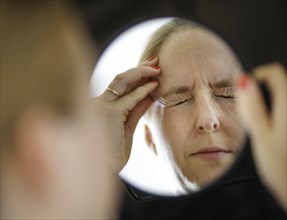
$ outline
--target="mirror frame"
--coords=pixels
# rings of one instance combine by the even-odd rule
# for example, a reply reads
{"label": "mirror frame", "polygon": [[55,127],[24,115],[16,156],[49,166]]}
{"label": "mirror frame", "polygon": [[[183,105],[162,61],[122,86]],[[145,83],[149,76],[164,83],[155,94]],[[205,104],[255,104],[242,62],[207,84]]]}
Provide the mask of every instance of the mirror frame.
{"label": "mirror frame", "polygon": [[[132,199],[136,201],[146,201],[163,198],[172,198],[193,196],[197,196],[203,194],[208,191],[212,190],[218,187],[223,187],[227,185],[234,184],[238,182],[252,181],[257,177],[254,166],[251,156],[249,136],[246,133],[246,138],[239,155],[230,167],[222,175],[212,182],[198,191],[183,195],[170,196],[168,195],[159,195],[145,191],[131,184],[127,181],[120,177],[120,179],[122,182],[125,190]],[[213,25],[206,21],[197,17],[179,14],[175,15],[169,15],[154,17],[156,16],[147,16],[144,18],[136,19],[128,25],[122,26],[109,40],[104,46],[101,50],[97,60],[98,61],[109,46],[114,40],[126,31],[130,29],[143,22],[152,21],[153,19],[169,17],[178,17],[196,22],[212,31],[224,40],[228,46],[232,49],[237,56],[245,72],[249,72],[240,52],[227,34]],[[251,168],[252,166],[252,172],[248,173],[244,172],[240,166],[247,162]],[[97,65],[97,61],[95,65]],[[250,170],[250,168],[246,169]]]}

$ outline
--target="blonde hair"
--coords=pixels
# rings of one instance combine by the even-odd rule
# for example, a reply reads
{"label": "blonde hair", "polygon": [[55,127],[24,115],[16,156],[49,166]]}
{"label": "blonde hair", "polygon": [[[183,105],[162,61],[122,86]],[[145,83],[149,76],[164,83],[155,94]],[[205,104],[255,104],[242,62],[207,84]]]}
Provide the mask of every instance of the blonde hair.
{"label": "blonde hair", "polygon": [[84,75],[88,78],[88,73],[92,72],[93,64],[93,51],[91,51],[94,46],[90,45],[91,40],[83,28],[83,24],[77,19],[77,15],[72,8],[67,2],[49,1],[30,2],[28,1],[1,1],[1,147],[10,139],[9,135],[17,122],[17,116],[30,106],[39,103],[50,104],[58,110],[66,112],[71,109],[78,89],[78,81],[83,79]]}
{"label": "blonde hair", "polygon": [[157,30],[153,33],[145,49],[142,54],[139,62],[142,62],[146,60],[151,56],[157,55],[161,49],[163,44],[164,44],[171,35],[179,31],[185,30],[188,29],[192,29],[200,26],[199,24],[191,21],[190,20],[176,17],[177,18],[174,18],[170,21],[162,26]]}

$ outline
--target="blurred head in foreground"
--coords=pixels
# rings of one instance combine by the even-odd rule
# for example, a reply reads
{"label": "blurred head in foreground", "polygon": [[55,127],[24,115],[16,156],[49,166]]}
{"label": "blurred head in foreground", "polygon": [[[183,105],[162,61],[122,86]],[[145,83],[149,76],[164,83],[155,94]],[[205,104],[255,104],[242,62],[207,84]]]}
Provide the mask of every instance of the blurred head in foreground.
{"label": "blurred head in foreground", "polygon": [[63,1],[35,1],[31,2],[1,1],[1,170],[1,219],[18,218],[32,219],[73,218],[79,219],[90,218],[107,218],[115,200],[115,182],[108,168],[108,152],[102,147],[104,143],[101,132],[89,101],[88,87],[89,75],[92,71],[95,54],[95,49],[85,27],[72,6]]}

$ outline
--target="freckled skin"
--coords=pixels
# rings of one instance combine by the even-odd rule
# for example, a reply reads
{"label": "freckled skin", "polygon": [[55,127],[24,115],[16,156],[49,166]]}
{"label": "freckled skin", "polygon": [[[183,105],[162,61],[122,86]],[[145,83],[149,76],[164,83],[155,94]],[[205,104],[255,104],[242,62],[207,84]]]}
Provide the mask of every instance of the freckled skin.
{"label": "freckled skin", "polygon": [[[240,151],[245,135],[235,110],[235,106],[236,98],[230,99],[215,96],[213,88],[210,85],[226,78],[231,84],[235,84],[242,71],[241,66],[237,58],[225,43],[215,35],[202,28],[196,28],[177,32],[171,35],[164,44],[159,53],[159,65],[163,73],[158,77],[159,83],[159,88],[153,93],[153,97],[157,98],[169,91],[172,87],[182,85],[190,87],[191,100],[169,108],[163,108],[156,104],[152,105],[150,118],[152,135],[159,152],[168,164],[173,168],[183,184],[187,185],[185,176],[189,181],[197,183],[199,186],[203,186],[211,182],[217,178],[234,162]],[[216,160],[203,160],[197,157],[190,156],[191,154],[206,146],[216,146],[232,152]],[[212,132],[206,132],[205,129],[209,130],[213,128]]]}

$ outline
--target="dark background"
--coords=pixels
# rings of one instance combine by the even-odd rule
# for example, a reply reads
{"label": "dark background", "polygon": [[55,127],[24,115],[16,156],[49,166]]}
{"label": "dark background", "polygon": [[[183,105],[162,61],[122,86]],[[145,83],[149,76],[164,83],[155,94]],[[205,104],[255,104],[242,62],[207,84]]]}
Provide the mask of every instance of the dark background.
{"label": "dark background", "polygon": [[[73,0],[77,8],[79,8],[85,18],[94,40],[102,50],[122,31],[130,26],[146,19],[162,16],[181,16],[193,18],[206,24],[217,30],[231,43],[241,59],[247,71],[260,64],[276,61],[283,63],[286,68],[287,60],[287,52],[286,1],[276,0],[203,0],[199,1],[185,0],[153,0],[97,0],[93,1]],[[125,188],[134,190],[132,195],[130,190],[125,192],[120,213],[120,219],[130,219],[134,220],[147,219],[156,219],[160,220],[171,219],[270,219],[287,219],[286,215],[278,205],[269,192],[262,184],[256,173],[249,144],[247,143],[242,156],[226,176],[212,186],[201,191],[188,196],[173,198],[161,198],[153,197],[130,186]]]}
{"label": "dark background", "polygon": [[248,70],[257,65],[273,61],[278,61],[282,63],[286,66],[287,62],[287,37],[286,10],[287,6],[286,1],[280,0],[194,0],[160,0],[156,1],[148,0],[96,0],[92,1],[80,0],[74,0],[76,5],[82,12],[86,20],[95,41],[100,45],[101,50],[118,34],[126,28],[130,26],[146,19],[162,16],[176,16],[181,15],[200,20],[219,30],[233,45],[243,61]]}

